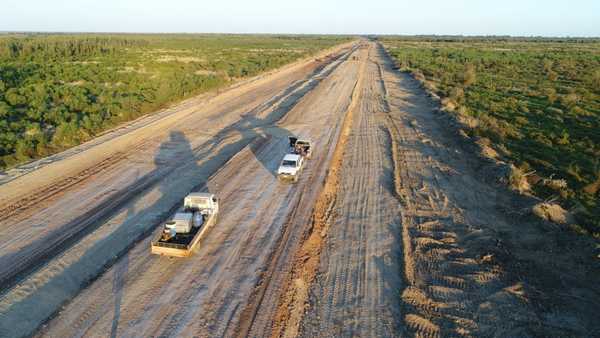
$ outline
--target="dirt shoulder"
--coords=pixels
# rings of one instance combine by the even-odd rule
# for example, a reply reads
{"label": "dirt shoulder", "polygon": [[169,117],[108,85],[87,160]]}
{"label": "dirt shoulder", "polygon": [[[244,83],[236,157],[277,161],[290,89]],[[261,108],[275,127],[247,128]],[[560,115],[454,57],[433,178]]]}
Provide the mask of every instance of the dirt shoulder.
{"label": "dirt shoulder", "polygon": [[494,164],[482,159],[458,133],[451,121],[427,95],[418,83],[408,75],[393,70],[391,61],[382,49],[382,77],[387,91],[386,99],[390,107],[389,120],[395,146],[396,188],[402,202],[402,233],[404,257],[404,277],[408,286],[401,292],[404,305],[403,319],[409,333],[420,335],[449,336],[594,336],[600,331],[595,318],[600,306],[599,266],[593,255],[593,246],[590,241],[561,228],[533,217],[526,207],[530,202],[508,190],[506,186],[499,184],[499,172]]}

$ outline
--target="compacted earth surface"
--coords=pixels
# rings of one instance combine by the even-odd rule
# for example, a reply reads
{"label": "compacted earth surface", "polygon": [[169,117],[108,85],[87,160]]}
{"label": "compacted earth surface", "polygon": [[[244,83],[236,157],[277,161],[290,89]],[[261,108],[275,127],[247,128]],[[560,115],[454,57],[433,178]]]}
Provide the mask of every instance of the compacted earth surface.
{"label": "compacted earth surface", "polygon": [[[600,268],[591,243],[558,226],[535,219],[525,208],[527,198],[513,194],[497,181],[493,165],[474,153],[415,80],[396,70],[385,50],[376,42],[360,40],[243,83],[217,95],[198,97],[109,133],[0,186],[0,336],[126,336],[253,336],[386,337],[409,336],[481,336],[485,337],[600,336]],[[218,222],[202,239],[191,258],[172,258],[150,254],[150,239],[181,204],[183,197],[191,191],[209,191],[221,198]],[[287,149],[287,136],[305,137],[313,142],[313,153],[297,183],[279,182],[275,171]]]}

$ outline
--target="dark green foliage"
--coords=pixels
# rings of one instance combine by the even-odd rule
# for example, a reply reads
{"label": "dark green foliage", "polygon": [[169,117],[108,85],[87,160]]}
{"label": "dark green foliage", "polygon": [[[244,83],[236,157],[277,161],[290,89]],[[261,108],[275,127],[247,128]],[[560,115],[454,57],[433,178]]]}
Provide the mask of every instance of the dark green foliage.
{"label": "dark green foliage", "polygon": [[253,76],[347,40],[341,37],[248,35],[162,35],[98,34],[58,35],[33,34],[29,35],[0,35],[0,169],[9,167],[62,150],[88,140],[99,133],[122,122],[131,120],[178,100],[212,89],[224,86],[239,78]]}
{"label": "dark green foliage", "polygon": [[600,236],[600,203],[597,198],[600,185],[600,42],[596,40],[545,39],[441,38],[425,38],[387,38],[383,40],[392,55],[404,70],[423,75],[423,80],[441,96],[450,100],[460,113],[476,117],[480,124],[469,131],[474,136],[484,136],[494,141],[498,149],[503,149],[504,155],[526,171],[534,170],[542,177],[567,180],[568,188],[552,189],[540,183],[534,187],[535,193],[544,198],[558,197],[568,207],[577,213],[579,222],[591,233]]}

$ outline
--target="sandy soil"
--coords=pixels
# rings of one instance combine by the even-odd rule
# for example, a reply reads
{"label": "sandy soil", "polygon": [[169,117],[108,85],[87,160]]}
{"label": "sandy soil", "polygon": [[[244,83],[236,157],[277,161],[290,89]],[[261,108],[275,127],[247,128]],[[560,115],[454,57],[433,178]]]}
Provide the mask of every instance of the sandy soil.
{"label": "sandy soil", "polygon": [[322,251],[320,273],[310,289],[309,308],[301,325],[300,336],[364,336],[382,337],[408,336],[431,337],[464,336],[489,337],[595,336],[600,333],[598,324],[594,318],[600,309],[599,266],[594,260],[593,243],[555,226],[535,219],[522,209],[529,202],[511,193],[488,176],[493,166],[479,158],[451,127],[450,121],[425,94],[416,81],[392,69],[390,60],[382,49],[372,54],[362,106],[357,115],[345,155],[342,177],[326,242]]}
{"label": "sandy soil", "polygon": [[364,79],[360,102],[354,114],[353,124],[344,155],[340,182],[327,235],[327,242],[321,255],[321,267],[317,282],[313,285],[310,310],[302,324],[302,336],[397,336],[399,324],[397,320],[400,316],[400,301],[399,292],[404,286],[401,277],[401,242],[397,236],[401,229],[400,206],[394,187],[394,167],[392,159],[392,142],[388,131],[383,98],[384,92],[380,77],[377,50],[372,48]]}

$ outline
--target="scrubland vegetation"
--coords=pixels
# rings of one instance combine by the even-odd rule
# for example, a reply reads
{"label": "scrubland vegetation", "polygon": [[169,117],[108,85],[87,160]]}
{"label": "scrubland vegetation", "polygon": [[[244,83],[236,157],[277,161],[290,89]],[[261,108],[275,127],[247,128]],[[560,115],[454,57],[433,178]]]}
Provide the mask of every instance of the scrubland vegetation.
{"label": "scrubland vegetation", "polygon": [[81,143],[112,127],[163,107],[171,102],[226,85],[237,79],[256,75],[342,42],[345,38],[312,36],[190,35],[77,35],[13,34],[0,36],[0,169],[48,155]]}
{"label": "scrubland vegetation", "polygon": [[456,114],[468,125],[466,132],[479,143],[489,145],[498,156],[515,164],[525,177],[533,193],[544,199],[558,201],[574,213],[577,230],[600,238],[600,204],[598,200],[600,187],[600,41],[591,39],[524,39],[399,38],[387,37],[382,41],[402,71],[410,72],[431,92],[439,96],[446,111]]}

